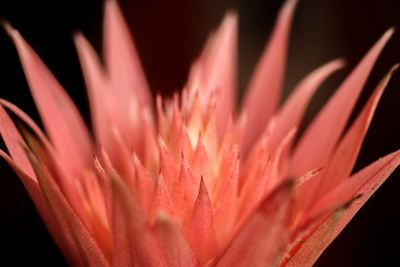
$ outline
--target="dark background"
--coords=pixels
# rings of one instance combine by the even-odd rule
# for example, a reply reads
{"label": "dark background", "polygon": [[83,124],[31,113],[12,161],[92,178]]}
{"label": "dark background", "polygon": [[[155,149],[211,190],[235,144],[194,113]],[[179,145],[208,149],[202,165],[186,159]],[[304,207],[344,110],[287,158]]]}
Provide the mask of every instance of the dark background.
{"label": "dark background", "polygon": [[[237,1],[233,0],[173,1],[148,1],[120,0],[120,4],[132,30],[149,82],[154,91],[159,91],[166,94],[172,90],[181,88],[186,78],[189,66],[199,52],[210,30],[216,27],[227,10],[236,9],[240,15],[239,38],[239,86],[243,89],[269,35],[275,18],[282,1],[272,0]],[[400,27],[400,1],[396,0],[322,0],[301,0],[296,13],[289,53],[288,72],[285,87],[287,92],[307,73],[318,66],[336,57],[344,57],[348,63],[348,67],[328,80],[314,99],[308,113],[305,126],[353,66],[386,29],[392,26]],[[0,17],[9,21],[18,29],[49,66],[78,105],[84,116],[88,119],[88,106],[79,65],[72,40],[72,33],[79,29],[100,49],[103,1],[89,0],[27,1],[19,0],[0,0]],[[400,264],[398,245],[394,246],[400,239],[400,172],[395,172],[369,201],[318,261],[317,266],[394,266]],[[0,197],[0,265],[7,266],[39,265],[44,266],[62,266],[66,264],[44,227],[19,179],[4,162],[0,161],[1,176]],[[400,73],[396,73],[383,96],[362,149],[356,168],[359,169],[376,159],[400,147]],[[0,29],[0,97],[11,101],[21,107],[37,121],[38,120],[15,49],[4,31]],[[396,33],[382,54],[362,95],[357,110],[361,107],[383,74],[395,63],[400,62],[400,33]]]}

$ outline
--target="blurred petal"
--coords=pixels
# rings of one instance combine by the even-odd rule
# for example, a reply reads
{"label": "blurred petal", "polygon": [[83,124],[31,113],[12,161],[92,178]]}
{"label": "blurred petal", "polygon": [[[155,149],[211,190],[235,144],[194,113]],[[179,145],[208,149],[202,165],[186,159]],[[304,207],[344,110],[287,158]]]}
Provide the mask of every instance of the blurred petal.
{"label": "blurred petal", "polygon": [[[65,231],[66,237],[66,241],[73,242],[77,248],[81,259],[84,263],[84,265],[96,267],[95,266],[103,267],[110,266],[105,253],[110,252],[108,251],[102,250],[106,248],[106,244],[99,244],[97,240],[90,234],[87,228],[75,212],[56,183],[54,179],[43,162],[40,163],[33,153],[45,156],[46,152],[38,152],[43,149],[37,138],[31,135],[27,142],[29,147],[34,152],[27,151],[29,159],[33,167],[38,178],[40,188],[47,205],[63,231]],[[74,246],[71,243],[72,249]],[[41,159],[42,161],[47,159]]]}
{"label": "blurred petal", "polygon": [[297,0],[287,0],[281,10],[271,37],[256,68],[248,86],[245,97],[243,107],[248,114],[248,121],[244,136],[242,147],[245,155],[248,152],[254,142],[256,141],[263,131],[272,115],[276,110],[279,103],[283,82],[286,60],[288,41],[292,19]]}
{"label": "blurred petal", "polygon": [[[104,30],[103,34],[104,56],[107,69],[115,89],[115,93],[120,104],[126,108],[128,107],[130,99],[134,97],[138,99],[139,106],[143,107],[151,105],[152,102],[149,88],[146,81],[133,41],[127,25],[124,20],[119,7],[117,1],[113,0],[107,0],[106,3],[104,18]],[[123,116],[126,114],[120,114]]]}
{"label": "blurred petal", "polygon": [[228,13],[217,32],[209,39],[199,59],[192,67],[188,81],[189,87],[194,90],[199,90],[199,95],[202,112],[205,112],[209,105],[210,97],[217,92],[216,115],[219,138],[221,138],[225,132],[228,120],[234,111],[235,107],[236,81],[237,55],[237,15],[233,13]]}
{"label": "blurred petal", "polygon": [[104,147],[106,147],[108,152],[110,151],[109,140],[110,131],[107,130],[110,123],[110,115],[108,114],[111,104],[112,97],[109,91],[108,79],[107,79],[99,58],[93,48],[82,34],[79,33],[74,36],[74,39],[86,84],[90,104],[92,120],[96,141]]}
{"label": "blurred petal", "polygon": [[0,133],[11,156],[15,162],[15,163],[22,172],[32,179],[37,182],[36,176],[23,148],[22,147],[25,143],[21,135],[2,105],[0,105]]}
{"label": "blurred petal", "polygon": [[62,228],[58,221],[55,220],[56,218],[47,204],[37,180],[36,180],[36,174],[34,174],[35,179],[30,176],[19,167],[14,160],[9,157],[6,153],[0,150],[0,157],[4,159],[14,170],[21,180],[33,201],[35,206],[44,222],[48,228],[51,235],[54,239],[56,243],[61,249],[62,252],[69,261],[78,265],[84,265],[83,260],[81,257],[78,246],[70,235],[69,230]]}
{"label": "blurred petal", "polygon": [[61,86],[36,54],[16,30],[6,23],[5,27],[8,33],[14,42],[18,52],[34,99],[44,124],[52,142],[57,152],[63,159],[63,163],[68,170],[72,173],[79,172],[84,165],[88,164],[92,151],[91,143],[88,132],[76,108]]}

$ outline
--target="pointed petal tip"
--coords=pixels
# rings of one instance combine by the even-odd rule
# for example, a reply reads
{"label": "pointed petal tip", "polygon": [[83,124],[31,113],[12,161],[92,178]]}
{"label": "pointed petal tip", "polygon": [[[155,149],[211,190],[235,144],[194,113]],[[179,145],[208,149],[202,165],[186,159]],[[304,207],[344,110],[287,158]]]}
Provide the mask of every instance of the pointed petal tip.
{"label": "pointed petal tip", "polygon": [[288,0],[284,3],[283,10],[286,10],[286,12],[292,13],[295,9],[297,6],[299,2],[299,0]]}
{"label": "pointed petal tip", "polygon": [[389,29],[385,31],[384,35],[383,35],[385,39],[389,39],[394,33],[396,30],[397,29],[393,26],[389,28]]}
{"label": "pointed petal tip", "polygon": [[104,2],[104,6],[106,11],[108,10],[110,11],[115,8],[118,7],[118,4],[116,0],[105,0]]}
{"label": "pointed petal tip", "polygon": [[395,31],[395,27],[392,27],[390,28],[384,32],[384,33],[376,43],[375,47],[376,46],[382,46],[382,47],[386,45],[386,43],[390,40],[393,35]]}
{"label": "pointed petal tip", "polygon": [[386,87],[391,79],[394,73],[395,72],[397,71],[400,65],[400,63],[397,63],[396,65],[395,63],[385,75],[382,79],[380,85],[377,85],[380,87],[380,91],[384,91],[386,88]]}
{"label": "pointed petal tip", "polygon": [[5,30],[8,35],[14,43],[14,44],[19,52],[22,54],[22,53],[26,52],[27,46],[28,46],[25,42],[24,38],[21,36],[20,32],[11,25],[12,24],[5,20],[0,21],[0,22],[2,26]]}
{"label": "pointed petal tip", "polygon": [[75,30],[72,35],[74,42],[77,43],[75,42],[80,42],[84,37],[82,32],[78,30]]}
{"label": "pointed petal tip", "polygon": [[338,58],[331,60],[328,64],[331,66],[336,66],[333,68],[338,69],[342,68],[346,66],[347,62],[344,58]]}
{"label": "pointed petal tip", "polygon": [[400,65],[400,63],[395,63],[397,64],[394,64],[391,68],[389,72],[390,75],[393,75],[394,72],[397,71]]}
{"label": "pointed petal tip", "polygon": [[235,26],[237,25],[238,17],[238,13],[237,11],[233,9],[229,9],[225,14],[223,21],[223,25],[231,25]]}
{"label": "pointed petal tip", "polygon": [[15,28],[6,20],[1,18],[0,23],[7,33],[8,35],[12,36],[13,33],[16,32]]}

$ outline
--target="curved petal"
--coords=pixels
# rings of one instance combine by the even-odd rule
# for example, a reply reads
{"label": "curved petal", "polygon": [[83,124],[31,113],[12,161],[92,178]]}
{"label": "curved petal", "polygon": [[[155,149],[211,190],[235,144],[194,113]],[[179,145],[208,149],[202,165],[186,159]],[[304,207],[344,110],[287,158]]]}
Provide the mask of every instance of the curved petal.
{"label": "curved petal", "polygon": [[[84,263],[84,265],[91,266],[107,267],[110,266],[106,254],[108,251],[103,250],[108,244],[99,244],[89,231],[83,222],[78,216],[65,197],[56,183],[46,166],[41,164],[32,152],[28,151],[27,152],[28,157],[33,167],[38,178],[40,188],[47,205],[52,213],[55,219],[71,241],[75,244],[79,253],[80,257]],[[38,144],[36,139],[33,136],[30,140],[29,146],[36,149],[40,149],[40,145]]]}
{"label": "curved petal", "polygon": [[106,2],[104,18],[104,30],[103,35],[104,57],[108,73],[116,90],[115,93],[120,104],[120,105],[128,107],[129,105],[129,100],[133,97],[137,98],[140,107],[150,106],[152,102],[149,88],[143,71],[132,39],[128,27],[124,21],[121,11],[118,6],[117,1],[113,0],[107,0]]}
{"label": "curved petal", "polygon": [[2,105],[0,105],[0,134],[4,141],[9,152],[15,163],[21,170],[24,173],[29,177],[36,181],[37,181],[36,176],[25,152],[22,147],[25,143],[21,135]]}
{"label": "curved petal", "polygon": [[87,164],[91,157],[92,150],[91,143],[88,132],[80,115],[71,100],[51,73],[37,55],[25,41],[17,31],[12,28],[8,23],[5,27],[8,33],[14,42],[18,52],[34,99],[46,129],[55,148],[62,159],[62,163],[70,173],[76,174]]}
{"label": "curved petal", "polygon": [[14,170],[24,185],[34,203],[36,208],[47,227],[51,235],[67,259],[72,263],[74,263],[82,267],[84,264],[83,260],[80,254],[79,249],[75,241],[70,235],[68,231],[60,226],[56,220],[51,210],[48,206],[42,192],[37,180],[27,174],[19,165],[4,152],[0,150],[0,157],[4,159]]}

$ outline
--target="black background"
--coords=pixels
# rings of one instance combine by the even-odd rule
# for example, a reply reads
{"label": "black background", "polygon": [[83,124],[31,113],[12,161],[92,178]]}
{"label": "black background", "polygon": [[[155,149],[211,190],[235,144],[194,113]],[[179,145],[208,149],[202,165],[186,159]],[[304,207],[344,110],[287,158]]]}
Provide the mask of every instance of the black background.
{"label": "black background", "polygon": [[[240,18],[239,35],[239,86],[243,89],[268,37],[275,18],[282,1],[270,0],[236,1],[232,0],[174,1],[147,1],[121,0],[120,4],[131,28],[149,82],[154,92],[158,91],[167,94],[183,85],[190,65],[199,52],[210,30],[217,26],[227,9],[237,9]],[[348,63],[348,67],[327,81],[314,99],[308,111],[304,126],[331,94],[350,69],[387,28],[393,26],[400,27],[400,0],[363,0],[301,0],[296,13],[289,53],[288,72],[285,87],[287,92],[308,72],[327,61],[337,57],[344,57]],[[90,39],[97,49],[101,49],[101,33],[103,2],[93,0],[21,1],[0,0],[0,17],[12,23],[23,35],[45,61],[75,101],[87,120],[88,106],[79,65],[72,41],[72,33],[79,29]],[[400,239],[400,172],[396,171],[362,209],[354,219],[317,262],[317,266],[394,266],[400,264],[398,243]],[[46,266],[62,266],[67,265],[48,234],[28,196],[18,178],[4,162],[0,161],[1,174],[0,193],[0,266],[11,266],[37,265]],[[390,152],[400,148],[400,73],[396,73],[383,96],[362,149],[356,168],[357,169]],[[0,96],[18,105],[35,119],[39,121],[14,47],[4,31],[0,29]],[[358,111],[378,81],[393,64],[400,61],[400,33],[397,32],[383,52],[357,105]]]}

